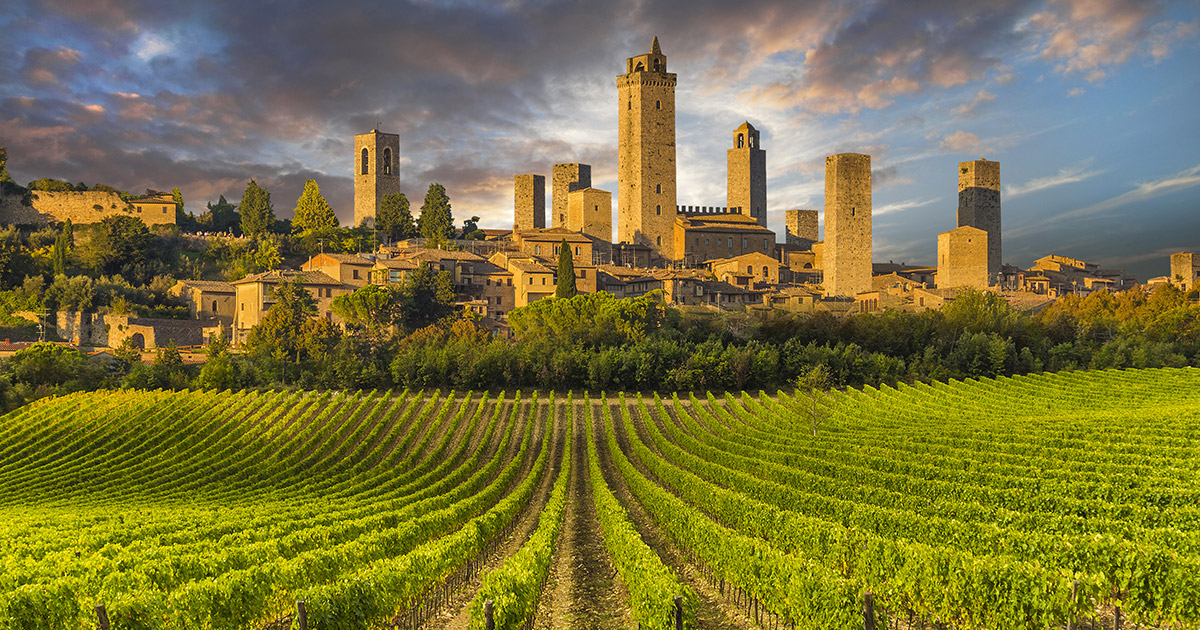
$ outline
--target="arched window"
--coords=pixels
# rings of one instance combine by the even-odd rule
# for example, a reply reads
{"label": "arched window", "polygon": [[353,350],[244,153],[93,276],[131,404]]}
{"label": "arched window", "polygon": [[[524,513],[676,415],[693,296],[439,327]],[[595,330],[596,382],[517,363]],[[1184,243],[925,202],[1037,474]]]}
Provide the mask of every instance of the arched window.
{"label": "arched window", "polygon": [[656,101],[656,109],[661,109],[661,101]]}
{"label": "arched window", "polygon": [[738,134],[737,139],[737,148],[743,148],[744,144],[744,135],[742,134]]}
{"label": "arched window", "polygon": [[661,193],[661,184],[657,184],[656,187],[656,193],[662,194]]}
{"label": "arched window", "polygon": [[661,205],[656,205],[656,215],[661,215]]}
{"label": "arched window", "polygon": [[769,269],[766,265],[763,268],[763,275],[764,279],[768,279],[769,277]]}
{"label": "arched window", "polygon": [[361,174],[365,175],[369,174],[369,157],[367,148],[363,148],[361,154]]}
{"label": "arched window", "polygon": [[661,236],[657,236],[659,237],[656,237],[656,244],[659,246],[661,246],[662,239]]}
{"label": "arched window", "polygon": [[655,58],[654,63],[654,70],[656,71],[660,71],[661,67],[661,60]]}
{"label": "arched window", "polygon": [[627,109],[630,110],[632,109],[632,105],[631,101],[628,101],[627,105]]}
{"label": "arched window", "polygon": [[752,136],[750,136],[749,141],[749,146],[750,148],[754,148],[754,137]]}
{"label": "arched window", "polygon": [[383,163],[383,174],[388,175],[392,175],[392,154],[389,148],[385,148],[384,152]]}
{"label": "arched window", "polygon": [[218,303],[215,299],[212,303],[212,309],[211,307],[212,312],[216,312],[218,308]]}

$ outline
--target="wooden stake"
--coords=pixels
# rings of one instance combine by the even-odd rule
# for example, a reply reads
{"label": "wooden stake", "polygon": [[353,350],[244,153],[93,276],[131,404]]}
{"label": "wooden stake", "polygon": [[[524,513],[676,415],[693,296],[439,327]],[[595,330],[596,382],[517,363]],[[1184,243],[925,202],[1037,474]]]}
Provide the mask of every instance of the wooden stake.
{"label": "wooden stake", "polygon": [[876,630],[876,625],[873,601],[873,594],[869,591],[864,594],[863,612],[864,616],[864,630]]}
{"label": "wooden stake", "polygon": [[307,630],[307,617],[305,601],[301,600],[296,601],[297,618],[299,630]]}
{"label": "wooden stake", "polygon": [[495,626],[493,609],[494,605],[493,600],[486,600],[484,604],[484,613],[486,630],[495,630]]}
{"label": "wooden stake", "polygon": [[95,611],[97,615],[98,623],[100,630],[110,630],[110,626],[108,617],[105,606],[104,604],[99,604],[95,606]]}

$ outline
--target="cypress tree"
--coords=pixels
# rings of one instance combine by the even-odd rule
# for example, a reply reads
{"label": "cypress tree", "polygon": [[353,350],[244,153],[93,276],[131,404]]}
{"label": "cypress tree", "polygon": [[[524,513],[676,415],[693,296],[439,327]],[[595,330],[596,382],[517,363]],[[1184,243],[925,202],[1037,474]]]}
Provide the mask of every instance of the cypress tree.
{"label": "cypress tree", "polygon": [[559,250],[558,272],[558,276],[555,294],[556,298],[571,298],[578,294],[575,278],[575,272],[573,262],[573,257],[569,246],[564,237]]}
{"label": "cypress tree", "polygon": [[270,231],[275,222],[275,218],[269,192],[260,186],[252,179],[248,184],[238,208],[241,218],[241,228],[244,235],[251,238],[256,238]]}

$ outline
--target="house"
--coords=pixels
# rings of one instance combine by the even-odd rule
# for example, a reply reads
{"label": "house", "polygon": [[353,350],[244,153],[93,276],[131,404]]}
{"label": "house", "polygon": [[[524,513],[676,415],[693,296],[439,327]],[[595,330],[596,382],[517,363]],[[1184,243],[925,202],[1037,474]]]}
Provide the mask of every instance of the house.
{"label": "house", "polygon": [[372,261],[357,255],[347,254],[319,253],[301,265],[301,270],[321,272],[342,283],[356,287],[362,287],[370,282],[370,271],[374,265]]}
{"label": "house", "polygon": [[218,281],[190,280],[180,280],[168,290],[168,294],[181,299],[188,306],[192,319],[216,319],[226,326],[233,324],[235,312],[235,287],[230,283]]}
{"label": "house", "polygon": [[335,297],[352,292],[357,288],[319,271],[273,270],[262,273],[254,274],[233,282],[236,293],[236,307],[233,330],[232,340],[236,345],[244,342],[249,331],[260,322],[262,318],[275,302],[274,289],[283,282],[300,281],[305,289],[315,298],[317,305],[317,316],[330,321],[337,321],[332,312],[332,302]]}

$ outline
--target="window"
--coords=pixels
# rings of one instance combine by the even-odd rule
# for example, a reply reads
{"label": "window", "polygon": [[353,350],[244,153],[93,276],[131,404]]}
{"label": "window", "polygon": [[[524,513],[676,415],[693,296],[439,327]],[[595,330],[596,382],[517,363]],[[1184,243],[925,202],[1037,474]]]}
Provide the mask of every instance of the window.
{"label": "window", "polygon": [[507,281],[507,286],[513,286],[512,283],[512,278],[508,278]]}
{"label": "window", "polygon": [[359,270],[355,269],[353,270],[352,271],[352,275],[353,279],[357,279],[356,280],[360,278],[359,274]]}
{"label": "window", "polygon": [[767,266],[763,266],[763,278],[765,279],[769,279],[769,269]]}
{"label": "window", "polygon": [[368,149],[364,147],[361,152],[361,174],[365,175],[369,173],[369,162]]}
{"label": "window", "polygon": [[485,286],[491,286],[491,280],[490,278],[486,278],[485,281]]}
{"label": "window", "polygon": [[541,249],[540,245],[535,245],[535,255],[540,255],[541,253]]}
{"label": "window", "polygon": [[531,285],[533,285],[533,278],[532,276],[527,280],[529,280],[528,284]]}
{"label": "window", "polygon": [[744,237],[743,236],[742,248],[744,249],[747,247],[748,243],[748,238]]}
{"label": "window", "polygon": [[768,250],[768,239],[764,237],[763,242],[763,246],[764,252]]}
{"label": "window", "polygon": [[502,304],[502,297],[504,296],[496,296],[496,305],[499,306]]}
{"label": "window", "polygon": [[577,245],[574,250],[574,255],[579,256],[580,254],[580,247]]}
{"label": "window", "polygon": [[242,303],[240,306],[240,310],[244,311],[245,309],[245,303]]}
{"label": "window", "polygon": [[580,269],[580,276],[578,276],[582,279],[586,279],[587,277],[587,273],[586,269],[582,269],[581,271]]}
{"label": "window", "polygon": [[383,163],[383,174],[388,175],[392,174],[391,172],[392,156],[390,148],[385,148],[384,152]]}
{"label": "window", "polygon": [[661,193],[661,184],[657,184],[656,187],[656,193],[662,194]]}
{"label": "window", "polygon": [[216,300],[213,300],[211,309],[214,313],[216,312],[218,308],[218,304]]}
{"label": "window", "polygon": [[143,210],[142,206],[137,206],[136,210],[137,210],[138,213],[141,213]]}
{"label": "window", "polygon": [[661,109],[661,101],[656,101],[656,109]]}
{"label": "window", "polygon": [[753,274],[753,269],[751,265],[748,265],[747,268],[747,273],[749,274]]}
{"label": "window", "polygon": [[165,206],[162,210],[164,214],[166,214],[168,210]]}
{"label": "window", "polygon": [[656,244],[659,246],[661,246],[662,240],[661,236],[657,236],[659,237],[656,237]]}
{"label": "window", "polygon": [[728,240],[728,246],[731,250],[733,247],[733,237],[729,237]]}
{"label": "window", "polygon": [[627,104],[627,109],[630,110],[632,109],[632,105],[630,100]]}
{"label": "window", "polygon": [[659,59],[655,59],[654,62],[654,70],[656,71],[660,71],[661,67],[661,60]]}
{"label": "window", "polygon": [[542,285],[546,285],[547,283],[547,279],[544,275],[542,278]]}
{"label": "window", "polygon": [[704,241],[705,246],[709,246],[710,244],[710,240],[709,238],[705,238]]}
{"label": "window", "polygon": [[661,205],[656,205],[656,215],[661,215]]}
{"label": "window", "polygon": [[737,137],[737,148],[743,148],[744,144],[744,135],[739,133]]}

